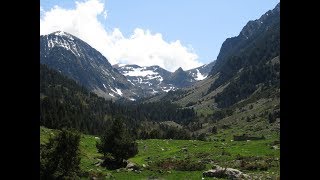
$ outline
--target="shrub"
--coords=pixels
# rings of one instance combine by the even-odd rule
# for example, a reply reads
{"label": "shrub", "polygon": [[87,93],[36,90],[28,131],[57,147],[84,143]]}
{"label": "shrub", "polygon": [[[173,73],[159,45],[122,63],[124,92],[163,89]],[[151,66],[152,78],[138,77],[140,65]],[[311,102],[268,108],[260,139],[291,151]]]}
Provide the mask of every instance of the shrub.
{"label": "shrub", "polygon": [[201,133],[197,138],[197,140],[204,141],[206,141],[206,134],[205,133]]}
{"label": "shrub", "polygon": [[213,126],[211,131],[213,134],[217,134],[217,127],[215,126]]}

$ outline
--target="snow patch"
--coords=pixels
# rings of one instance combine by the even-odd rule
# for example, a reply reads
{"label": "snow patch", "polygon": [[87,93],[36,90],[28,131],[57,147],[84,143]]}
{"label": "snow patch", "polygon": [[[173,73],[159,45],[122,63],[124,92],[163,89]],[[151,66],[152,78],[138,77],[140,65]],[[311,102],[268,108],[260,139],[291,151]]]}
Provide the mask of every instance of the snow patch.
{"label": "snow patch", "polygon": [[114,88],[117,90],[114,90],[111,88],[112,91],[117,94],[121,96],[123,95],[121,94],[123,94],[121,90],[117,88]]}
{"label": "snow patch", "polygon": [[54,34],[57,36],[64,36],[70,38],[68,39],[74,40],[74,38],[68,34],[62,31],[59,31]]}
{"label": "snow patch", "polygon": [[59,31],[55,33],[55,35],[60,36],[66,35],[63,31]]}
{"label": "snow patch", "polygon": [[127,81],[128,81],[133,85],[135,86],[135,84],[130,81],[132,80],[127,79]]}
{"label": "snow patch", "polygon": [[109,93],[110,96],[115,97],[113,94]]}
{"label": "snow patch", "polygon": [[130,68],[131,71],[126,72],[125,71],[123,75],[128,76],[140,76],[155,75],[159,73],[156,73],[150,70],[145,70],[145,66],[144,68],[134,68],[136,69]]}
{"label": "snow patch", "polygon": [[120,64],[119,62],[118,67],[122,67],[127,65],[125,64]]}
{"label": "snow patch", "polygon": [[[168,92],[171,90],[174,90],[175,88],[171,86],[170,85],[169,89],[162,89],[163,91]],[[166,86],[165,88],[167,88]]]}
{"label": "snow patch", "polygon": [[120,89],[115,88],[117,92],[117,95],[118,93],[121,97],[123,93],[122,92]]}
{"label": "snow patch", "polygon": [[137,100],[133,98],[129,98],[130,101],[135,101]]}
{"label": "snow patch", "polygon": [[162,82],[163,80],[162,76],[158,75],[159,76],[148,75],[147,74],[146,79],[150,80],[155,79],[157,79]]}
{"label": "snow patch", "polygon": [[103,85],[105,89],[107,89],[104,83]]}
{"label": "snow patch", "polygon": [[202,80],[206,78],[208,76],[203,76],[198,69],[196,69],[197,73],[197,74],[195,79],[199,81],[200,80]]}
{"label": "snow patch", "polygon": [[[80,56],[80,53],[78,52],[76,44],[72,41],[67,41],[64,39],[59,38],[55,37],[53,38],[48,40],[48,46],[49,50],[56,46],[58,47],[62,47],[69,51],[70,51],[77,56]],[[69,39],[73,40],[74,39],[70,36],[69,38],[69,35],[66,35]],[[57,33],[62,33],[60,32],[59,32]]]}

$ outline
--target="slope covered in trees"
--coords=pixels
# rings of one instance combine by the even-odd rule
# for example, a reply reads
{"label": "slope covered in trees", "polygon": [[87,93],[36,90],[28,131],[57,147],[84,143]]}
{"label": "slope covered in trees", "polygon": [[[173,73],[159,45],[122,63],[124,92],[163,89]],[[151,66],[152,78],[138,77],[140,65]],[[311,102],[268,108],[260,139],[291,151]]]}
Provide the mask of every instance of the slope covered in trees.
{"label": "slope covered in trees", "polygon": [[123,119],[130,129],[136,129],[140,127],[140,122],[145,121],[159,122],[166,121],[174,121],[180,123],[188,122],[194,120],[197,114],[191,109],[183,109],[176,105],[172,104],[168,101],[164,102],[147,103],[141,104],[136,103],[128,104],[118,104],[114,102],[106,100],[80,86],[74,81],[62,75],[58,72],[49,68],[45,65],[40,64],[40,124],[49,128],[60,129],[64,127],[69,128],[73,128],[88,134],[101,134],[106,127],[110,124],[110,120],[112,120],[116,117]]}

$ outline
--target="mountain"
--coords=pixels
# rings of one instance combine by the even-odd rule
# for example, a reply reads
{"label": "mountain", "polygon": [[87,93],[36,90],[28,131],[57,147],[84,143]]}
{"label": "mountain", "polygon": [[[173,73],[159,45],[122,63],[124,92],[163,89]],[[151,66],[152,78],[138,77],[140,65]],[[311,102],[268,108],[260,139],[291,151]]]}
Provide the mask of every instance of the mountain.
{"label": "mountain", "polygon": [[[218,76],[216,80],[208,90],[207,94],[221,86],[223,86],[229,83],[227,88],[216,97],[215,100],[220,107],[227,107],[232,105],[239,101],[248,97],[255,91],[258,89],[258,85],[272,86],[280,84],[279,83],[280,74],[278,64],[272,64],[267,62],[270,61],[274,58],[280,55],[280,2],[274,9],[267,12],[258,19],[254,21],[249,21],[237,37],[229,38],[223,43],[215,65],[209,75],[212,76]],[[227,48],[229,53],[225,53]]]}
{"label": "mountain", "polygon": [[176,88],[174,85],[165,83],[163,81],[168,78],[171,74],[172,73],[158,66],[149,66],[143,67],[136,65],[131,65],[117,64],[112,66],[115,68],[129,80],[132,84],[133,85],[141,88],[145,94],[145,96],[152,95],[153,95],[160,92],[167,92],[171,90],[175,90]]}
{"label": "mountain", "polygon": [[180,67],[174,72],[166,79],[163,81],[169,84],[174,84],[176,87],[181,88],[191,86],[195,80],[190,74],[186,72]]}
{"label": "mountain", "polygon": [[100,96],[107,98],[107,99],[124,97],[132,100],[137,98],[137,92],[140,90],[136,88],[123,75],[113,68],[106,58],[102,54],[85,42],[78,38],[68,33],[59,31],[46,35],[40,36],[40,63],[46,64],[49,67],[55,69],[79,83]]}
{"label": "mountain", "polygon": [[213,112],[219,109],[225,109],[234,107],[240,104],[243,106],[253,101],[254,102],[261,98],[270,98],[277,101],[280,90],[280,3],[274,9],[267,12],[258,19],[253,21],[249,21],[239,34],[238,36],[226,39],[222,46],[217,59],[212,67],[212,70],[208,73],[208,77],[201,81],[196,82],[193,86],[163,95],[153,97],[146,100],[146,102],[161,101],[170,101],[186,107],[192,107],[198,110],[209,112]]}
{"label": "mountain", "polygon": [[210,69],[213,65],[213,63],[186,71],[179,69],[173,73],[166,70],[158,66],[141,67],[137,65],[125,65],[117,64],[112,66],[102,54],[80,39],[66,32],[58,31],[48,35],[40,36],[40,62],[47,65],[49,67],[55,69],[79,83],[100,96],[109,99],[124,99],[135,100],[139,98],[153,95],[157,93],[162,93],[190,86],[198,80],[204,79],[208,74]]}
{"label": "mountain", "polygon": [[176,90],[182,88],[188,87],[192,85],[197,81],[203,80],[209,73],[215,62],[210,63],[190,70],[185,71],[181,68],[179,68],[173,73],[166,70],[157,65],[153,66],[144,66],[142,67],[137,65],[131,64],[133,65],[117,64],[113,65],[114,69],[115,68],[122,74],[135,86],[141,88],[146,96],[154,95],[154,94],[167,92],[171,90]]}
{"label": "mountain", "polygon": [[216,63],[214,67],[210,73],[212,75],[218,72],[226,62],[229,57],[237,55],[244,52],[246,48],[253,48],[256,44],[258,40],[262,38],[266,33],[271,31],[276,28],[279,29],[280,27],[280,3],[278,3],[274,9],[269,11],[262,15],[259,19],[250,21],[245,25],[241,31],[238,36],[226,39],[223,43],[221,47],[220,51],[217,57]]}

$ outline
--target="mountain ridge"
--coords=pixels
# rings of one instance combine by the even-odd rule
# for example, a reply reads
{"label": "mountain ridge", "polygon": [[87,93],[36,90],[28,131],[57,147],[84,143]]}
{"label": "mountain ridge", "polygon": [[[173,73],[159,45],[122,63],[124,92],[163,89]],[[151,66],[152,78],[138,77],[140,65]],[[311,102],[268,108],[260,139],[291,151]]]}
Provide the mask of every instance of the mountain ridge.
{"label": "mountain ridge", "polygon": [[55,69],[62,73],[101,96],[110,99],[114,99],[115,97],[138,98],[136,94],[139,89],[134,88],[132,84],[127,81],[126,77],[121,74],[115,69],[111,65],[105,57],[98,51],[82,40],[68,33],[59,31],[46,35],[40,36],[40,63],[45,64],[51,68]]}
{"label": "mountain ridge", "polygon": [[[228,38],[221,47],[220,55],[214,63],[215,64],[212,68],[207,78],[194,84],[190,87],[181,89],[181,90],[150,98],[144,101],[148,102],[167,100],[185,107],[211,112],[221,108],[223,109],[228,108],[242,102],[256,94],[260,94],[259,97],[268,97],[267,94],[271,96],[277,96],[279,87],[280,71],[280,30],[279,11],[280,3],[274,9],[269,11],[262,15],[260,19],[248,22],[246,26],[242,30],[237,37]],[[252,22],[257,22],[264,25],[259,26],[255,23],[257,27],[251,26]],[[223,55],[228,45],[229,48],[228,54]],[[250,35],[247,40],[243,34]],[[275,90],[270,94],[270,89]],[[253,30],[247,33],[248,29]]]}
{"label": "mountain ridge", "polygon": [[[117,69],[120,73],[127,77],[128,79],[133,85],[141,87],[148,96],[151,96],[158,93],[165,93],[171,90],[175,90],[188,87],[192,85],[197,81],[205,79],[208,75],[211,69],[215,62],[211,62],[211,63],[203,65],[199,67],[189,70],[185,71],[181,68],[179,68],[174,72],[168,71],[161,67],[157,65],[149,66],[141,66],[134,64],[116,64],[112,66]],[[182,75],[179,80],[175,80],[176,76],[175,73],[179,72]],[[185,82],[184,84],[180,82]]]}

